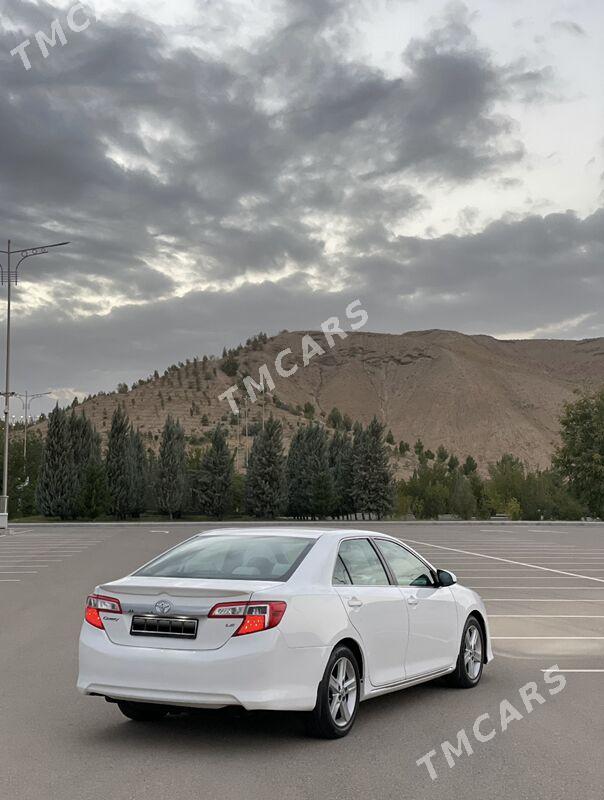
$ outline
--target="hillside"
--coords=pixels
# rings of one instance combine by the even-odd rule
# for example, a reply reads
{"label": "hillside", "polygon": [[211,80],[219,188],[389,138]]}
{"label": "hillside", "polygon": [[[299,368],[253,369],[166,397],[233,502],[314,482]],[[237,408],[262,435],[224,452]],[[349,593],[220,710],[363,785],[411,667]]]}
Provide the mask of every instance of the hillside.
{"label": "hillside", "polygon": [[[412,445],[418,437],[432,450],[441,443],[461,457],[471,453],[483,466],[510,451],[535,466],[546,466],[557,440],[558,418],[564,402],[572,398],[574,390],[592,389],[604,385],[604,338],[579,341],[547,340],[504,341],[481,335],[471,336],[449,331],[431,330],[397,335],[355,332],[329,349],[322,334],[310,332],[327,352],[316,356],[306,368],[301,365],[301,332],[284,332],[265,341],[253,341],[234,356],[240,369],[235,379],[222,372],[223,359],[205,358],[170,367],[165,373],[143,381],[128,392],[95,395],[79,405],[103,434],[108,430],[113,408],[122,401],[133,424],[147,436],[150,445],[156,446],[167,413],[179,418],[193,444],[199,443],[211,426],[221,419],[230,426],[233,447],[237,441],[237,426],[226,401],[218,402],[218,396],[243,374],[257,378],[259,366],[267,362],[277,385],[272,397],[267,397],[266,408],[283,420],[287,441],[303,418],[299,411],[310,402],[318,419],[325,419],[333,407],[366,424],[375,413],[393,432],[396,442],[403,439]],[[290,347],[300,367],[290,378],[279,377],[273,365],[278,352]],[[249,425],[262,419],[262,402],[250,405]],[[294,361],[284,360],[287,369]]]}

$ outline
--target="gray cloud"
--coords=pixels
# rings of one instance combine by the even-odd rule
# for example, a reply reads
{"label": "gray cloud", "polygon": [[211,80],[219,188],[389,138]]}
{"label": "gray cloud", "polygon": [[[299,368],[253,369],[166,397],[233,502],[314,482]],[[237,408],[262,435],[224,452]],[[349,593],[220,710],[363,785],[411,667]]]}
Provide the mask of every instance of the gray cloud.
{"label": "gray cloud", "polygon": [[588,35],[584,28],[577,23],[571,20],[557,20],[552,23],[552,28],[565,32],[578,37],[584,37]]}
{"label": "gray cloud", "polygon": [[315,329],[329,316],[343,316],[346,305],[358,296],[369,313],[368,329],[385,332],[440,328],[501,335],[544,330],[547,336],[591,337],[604,335],[604,280],[600,269],[604,256],[604,209],[583,220],[570,213],[495,222],[480,233],[429,239],[402,237],[367,246],[367,253],[350,261],[346,289],[328,293],[311,291],[302,273],[278,282],[269,281],[228,292],[193,291],[184,296],[118,309],[106,316],[74,320],[66,316],[58,321],[47,309],[18,322],[15,341],[18,354],[27,354],[27,363],[18,359],[16,384],[29,389],[32,375],[36,375],[36,389],[70,386],[84,392],[115,387],[118,381],[132,382],[174,362],[200,354],[219,354],[224,345],[235,345],[260,329],[269,331]]}
{"label": "gray cloud", "polygon": [[[283,3],[271,29],[245,47],[234,44],[218,55],[200,40],[195,49],[175,45],[171,32],[132,14],[100,19],[43,59],[32,44],[29,72],[9,50],[63,14],[50,4],[6,0],[8,26],[0,22],[0,104],[0,214],[13,239],[22,244],[71,238],[72,248],[26,266],[46,300],[29,313],[27,296],[21,295],[15,342],[20,351],[18,379],[28,389],[65,386],[94,390],[133,380],[172,361],[242,340],[255,330],[314,326],[338,310],[350,294],[364,298],[375,330],[440,327],[495,331],[526,329],[591,311],[602,290],[593,266],[599,253],[600,218],[581,221],[570,215],[495,223],[480,234],[423,239],[397,236],[400,225],[428,207],[421,188],[426,182],[446,189],[484,177],[510,182],[504,170],[525,157],[516,122],[501,112],[503,100],[544,101],[556,79],[548,65],[502,64],[476,39],[466,7],[454,4],[424,37],[414,39],[402,50],[400,75],[392,76],[356,57],[351,46],[356,2],[293,0]],[[237,3],[214,5],[211,30],[237,28]],[[509,303],[490,307],[503,291]],[[558,282],[545,292],[536,281]],[[128,304],[100,317],[115,302]]]}

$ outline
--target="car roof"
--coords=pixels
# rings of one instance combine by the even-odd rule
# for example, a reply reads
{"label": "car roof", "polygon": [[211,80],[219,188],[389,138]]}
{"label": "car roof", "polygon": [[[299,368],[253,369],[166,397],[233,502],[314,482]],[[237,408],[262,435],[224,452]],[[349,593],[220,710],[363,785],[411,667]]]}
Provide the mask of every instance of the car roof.
{"label": "car roof", "polygon": [[372,531],[356,529],[334,528],[311,528],[284,526],[272,526],[268,527],[240,527],[212,529],[198,533],[197,536],[214,535],[247,535],[304,537],[317,539],[326,536],[330,536],[344,538],[350,536],[386,536],[391,539],[388,534],[378,531]]}

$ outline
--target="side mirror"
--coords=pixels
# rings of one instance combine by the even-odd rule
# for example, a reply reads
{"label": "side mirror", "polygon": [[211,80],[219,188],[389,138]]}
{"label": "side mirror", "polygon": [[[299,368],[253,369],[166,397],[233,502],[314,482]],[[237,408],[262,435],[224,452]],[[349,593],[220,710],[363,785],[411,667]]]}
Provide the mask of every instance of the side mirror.
{"label": "side mirror", "polygon": [[437,575],[439,584],[441,587],[445,587],[453,585],[457,583],[457,578],[455,574],[451,572],[445,570],[437,569]]}

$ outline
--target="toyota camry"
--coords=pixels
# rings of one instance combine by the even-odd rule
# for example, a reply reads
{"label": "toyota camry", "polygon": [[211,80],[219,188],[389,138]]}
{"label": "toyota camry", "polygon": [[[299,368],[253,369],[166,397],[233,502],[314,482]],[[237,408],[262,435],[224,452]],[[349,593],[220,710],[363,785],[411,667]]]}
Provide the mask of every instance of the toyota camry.
{"label": "toyota camry", "polygon": [[198,534],[164,553],[126,577],[98,586],[87,599],[80,639],[78,689],[84,694],[104,697],[131,720],[152,721],[184,708],[217,708],[226,706],[305,712],[311,732],[326,739],[346,736],[355,722],[360,701],[441,677],[459,688],[475,688],[492,653],[484,603],[474,591],[458,584],[453,573],[437,568],[401,541],[382,533],[354,530],[326,530],[273,527],[219,530]]}

